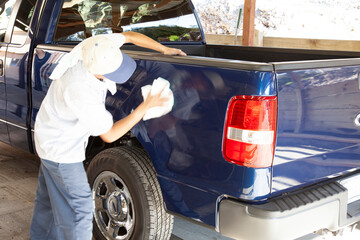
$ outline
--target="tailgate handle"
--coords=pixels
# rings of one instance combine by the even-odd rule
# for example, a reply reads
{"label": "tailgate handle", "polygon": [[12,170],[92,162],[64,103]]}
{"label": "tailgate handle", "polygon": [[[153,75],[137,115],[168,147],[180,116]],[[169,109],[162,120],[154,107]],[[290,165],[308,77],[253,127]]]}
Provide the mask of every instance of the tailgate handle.
{"label": "tailgate handle", "polygon": [[357,115],[355,118],[354,122],[355,126],[360,127],[360,113],[358,114]]}

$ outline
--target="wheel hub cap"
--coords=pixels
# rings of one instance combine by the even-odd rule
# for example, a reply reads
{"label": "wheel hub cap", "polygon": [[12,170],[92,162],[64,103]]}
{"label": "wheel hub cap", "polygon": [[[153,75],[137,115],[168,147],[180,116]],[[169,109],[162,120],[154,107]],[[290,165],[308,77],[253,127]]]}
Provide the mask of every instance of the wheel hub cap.
{"label": "wheel hub cap", "polygon": [[108,212],[113,219],[117,219],[120,221],[124,221],[126,218],[128,214],[128,205],[125,195],[117,191],[114,191],[107,199],[107,206]]}
{"label": "wheel hub cap", "polygon": [[95,204],[94,218],[99,229],[106,239],[130,239],[132,233],[134,229],[135,221],[135,213],[133,201],[129,191],[123,180],[115,173],[108,171],[104,171],[95,179],[92,191],[92,197]]}

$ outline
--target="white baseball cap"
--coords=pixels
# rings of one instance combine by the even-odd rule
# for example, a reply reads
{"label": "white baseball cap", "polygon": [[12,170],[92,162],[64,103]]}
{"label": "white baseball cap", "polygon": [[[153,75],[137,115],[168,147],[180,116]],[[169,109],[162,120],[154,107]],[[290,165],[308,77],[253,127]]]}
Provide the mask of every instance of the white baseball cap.
{"label": "white baseball cap", "polygon": [[119,43],[116,42],[103,35],[99,35],[87,39],[82,42],[82,60],[84,65],[90,73],[102,75],[108,79],[117,83],[123,83],[127,81],[131,76],[134,72],[136,68],[136,62],[130,57],[121,51]]}

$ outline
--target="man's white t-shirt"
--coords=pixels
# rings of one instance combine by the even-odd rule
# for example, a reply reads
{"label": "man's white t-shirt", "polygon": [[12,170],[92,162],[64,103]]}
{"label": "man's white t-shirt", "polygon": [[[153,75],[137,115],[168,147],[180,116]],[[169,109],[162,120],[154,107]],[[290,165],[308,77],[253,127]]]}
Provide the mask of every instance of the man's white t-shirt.
{"label": "man's white t-shirt", "polygon": [[[89,136],[98,136],[110,130],[113,124],[113,116],[105,109],[105,99],[108,89],[113,95],[116,91],[116,83],[106,79],[101,81],[87,71],[80,58],[77,63],[64,70],[61,71],[60,77],[53,80],[47,94],[42,103],[35,122],[35,145],[37,153],[40,158],[60,163],[71,163],[82,162],[85,158],[85,152]],[[122,45],[125,39],[122,34],[110,34],[109,37],[119,41],[119,46]],[[71,51],[67,57],[74,58]]]}

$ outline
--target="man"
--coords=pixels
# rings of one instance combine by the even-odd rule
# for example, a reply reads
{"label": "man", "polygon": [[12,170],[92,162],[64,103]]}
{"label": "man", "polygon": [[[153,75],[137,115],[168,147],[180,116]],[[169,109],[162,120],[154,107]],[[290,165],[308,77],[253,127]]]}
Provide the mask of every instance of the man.
{"label": "man", "polygon": [[135,61],[118,49],[125,43],[130,42],[139,46],[152,49],[167,55],[186,55],[182,50],[167,47],[141,34],[132,32],[126,32],[121,34],[98,35],[87,39],[78,45],[69,53],[62,58],[50,77],[53,81],[41,106],[35,122],[35,148],[41,160],[39,175],[39,180],[30,232],[31,240],[46,239],[71,240],[91,240],[92,233],[93,206],[90,189],[82,162],[85,158],[85,150],[89,136],[100,136],[104,142],[113,142],[129,131],[133,126],[141,120],[147,110],[153,107],[162,106],[169,99],[160,97],[162,91],[153,97],[150,93],[145,101],[126,117],[114,123],[111,115],[105,108],[105,97],[108,90],[113,94],[116,92],[116,83],[125,83],[137,67]]}

